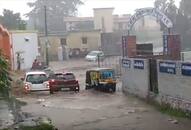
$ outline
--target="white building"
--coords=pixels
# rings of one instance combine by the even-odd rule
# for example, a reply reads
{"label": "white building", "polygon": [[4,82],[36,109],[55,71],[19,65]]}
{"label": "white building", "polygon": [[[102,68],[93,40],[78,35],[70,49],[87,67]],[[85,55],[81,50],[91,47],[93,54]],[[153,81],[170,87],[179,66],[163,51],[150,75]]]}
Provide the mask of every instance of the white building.
{"label": "white building", "polygon": [[[21,70],[23,70],[30,69],[34,60],[39,55],[38,46],[38,36],[36,31],[10,31],[10,35],[12,46],[12,59],[13,67],[12,65],[13,70],[17,70],[18,66],[18,59],[20,59],[21,63]],[[18,58],[18,53],[20,56],[20,58]]]}

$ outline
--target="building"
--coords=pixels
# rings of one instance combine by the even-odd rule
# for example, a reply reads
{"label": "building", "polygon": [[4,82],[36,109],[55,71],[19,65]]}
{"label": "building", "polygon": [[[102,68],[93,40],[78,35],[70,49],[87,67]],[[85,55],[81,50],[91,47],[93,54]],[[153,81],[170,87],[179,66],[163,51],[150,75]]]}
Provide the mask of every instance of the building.
{"label": "building", "polygon": [[94,28],[94,26],[93,17],[65,17],[64,20],[66,27],[66,31],[81,30],[93,30]]}
{"label": "building", "polygon": [[84,30],[100,30],[104,33],[110,33],[114,31],[128,30],[127,29],[128,21],[131,15],[130,14],[118,15],[113,15],[114,8],[95,8],[94,11],[94,16],[92,17],[66,17],[64,18],[64,22],[66,25],[66,31],[70,31],[79,30],[77,31]]}
{"label": "building", "polygon": [[38,35],[36,31],[10,31],[10,37],[12,45],[12,56],[13,70],[21,69],[22,70],[26,70],[31,68],[32,66],[33,61],[36,59],[39,54],[38,47]]}
{"label": "building", "polygon": [[66,33],[60,34],[50,34],[47,38],[43,36],[39,37],[41,54],[44,59],[46,59],[46,39],[48,39],[48,48],[49,60],[51,61],[64,60],[68,59],[68,57],[80,56],[84,56],[90,51],[94,50],[98,50],[101,46],[101,35],[100,30],[86,30],[82,31],[71,31]]}
{"label": "building", "polygon": [[69,54],[70,56],[85,55],[90,51],[95,50],[99,50],[101,47],[101,34],[100,30],[90,30],[88,31],[77,31],[69,32],[66,38],[66,45],[69,49]]}
{"label": "building", "polygon": [[5,57],[11,62],[11,54],[12,56],[11,52],[12,54],[11,49],[10,36],[8,31],[4,27],[0,25],[0,50]]}

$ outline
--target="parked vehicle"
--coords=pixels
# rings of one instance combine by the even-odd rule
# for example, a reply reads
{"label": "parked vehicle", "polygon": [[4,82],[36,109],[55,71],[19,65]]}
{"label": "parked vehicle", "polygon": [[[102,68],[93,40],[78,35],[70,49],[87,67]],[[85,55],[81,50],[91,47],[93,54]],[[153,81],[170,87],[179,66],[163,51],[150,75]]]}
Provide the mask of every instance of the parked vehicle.
{"label": "parked vehicle", "polygon": [[43,70],[48,68],[48,66],[46,66],[45,62],[40,61],[36,59],[33,61],[33,62],[31,70]]}
{"label": "parked vehicle", "polygon": [[22,79],[24,83],[24,89],[25,93],[28,93],[32,91],[49,91],[49,86],[48,77],[45,72],[39,71],[30,71],[32,72],[27,72],[24,77],[23,79],[22,77]]}
{"label": "parked vehicle", "polygon": [[86,74],[86,89],[89,89],[94,88],[98,90],[106,91],[115,92],[116,90],[116,82],[114,70],[109,68],[95,68],[97,69],[92,69],[87,71]]}
{"label": "parked vehicle", "polygon": [[104,53],[101,51],[93,51],[89,52],[85,58],[87,61],[92,61],[96,62],[98,59],[98,57],[100,61],[101,59],[101,62],[104,58]]}
{"label": "parked vehicle", "polygon": [[56,91],[70,90],[71,91],[79,92],[80,89],[78,81],[76,79],[74,74],[70,72],[66,72],[68,73],[56,73],[50,77],[49,81],[50,89],[50,94],[52,94]]}

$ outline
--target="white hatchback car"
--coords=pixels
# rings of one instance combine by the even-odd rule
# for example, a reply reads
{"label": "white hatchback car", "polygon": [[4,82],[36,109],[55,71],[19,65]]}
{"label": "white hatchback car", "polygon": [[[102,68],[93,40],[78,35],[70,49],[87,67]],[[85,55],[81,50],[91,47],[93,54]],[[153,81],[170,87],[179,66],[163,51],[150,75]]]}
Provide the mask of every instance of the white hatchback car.
{"label": "white hatchback car", "polygon": [[32,91],[48,91],[50,90],[49,85],[48,78],[46,73],[41,71],[34,71],[30,72],[27,72],[25,75],[24,80],[23,78],[24,85],[24,89],[26,93],[28,93]]}
{"label": "white hatchback car", "polygon": [[104,59],[104,53],[101,51],[92,51],[90,52],[89,52],[85,58],[87,61],[94,61],[94,62],[98,60],[98,55],[101,61]]}

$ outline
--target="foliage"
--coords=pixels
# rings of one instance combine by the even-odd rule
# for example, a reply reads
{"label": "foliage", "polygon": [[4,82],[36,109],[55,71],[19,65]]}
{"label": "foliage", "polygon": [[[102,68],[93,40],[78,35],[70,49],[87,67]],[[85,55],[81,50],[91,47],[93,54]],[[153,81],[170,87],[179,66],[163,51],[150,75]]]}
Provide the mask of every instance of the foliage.
{"label": "foliage", "polygon": [[78,5],[84,4],[79,0],[36,0],[38,1],[28,3],[28,6],[32,8],[32,11],[31,11],[26,15],[29,16],[29,19],[32,20],[35,27],[37,29],[42,32],[43,32],[44,28],[44,18],[45,11],[44,6],[46,6],[47,10],[47,22],[49,31],[62,31],[65,29],[63,19],[67,16],[73,16],[76,14]]}
{"label": "foliage", "polygon": [[5,9],[3,11],[3,15],[1,16],[0,14],[0,23],[4,26],[9,29],[21,30],[25,30],[26,28],[26,23],[25,21],[21,19],[20,13],[13,13],[13,11]]}
{"label": "foliage", "polygon": [[9,71],[9,67],[8,63],[5,58],[1,52],[0,50],[0,94],[2,94],[4,96],[8,96],[9,86],[10,86],[10,82],[11,78],[10,80],[8,69]]}
{"label": "foliage", "polygon": [[[191,32],[191,10],[190,5],[191,7],[191,1],[189,0],[182,0],[180,3],[180,8],[176,7],[175,2],[175,0],[155,0],[155,7],[159,9],[163,12],[172,20],[174,28],[173,26],[172,31],[176,34],[180,34],[182,38],[182,48],[184,49],[189,48],[191,49],[190,45],[191,37],[190,38]],[[161,30],[164,31],[165,31],[165,27],[161,22]]]}
{"label": "foliage", "polygon": [[51,125],[45,124],[41,124],[41,125],[33,127],[21,127],[21,130],[54,130],[54,127]]}
{"label": "foliage", "polygon": [[[21,130],[54,130],[54,127],[51,125],[46,124],[42,124],[37,126],[31,127],[22,127],[22,126],[18,129]],[[9,129],[2,129],[5,130],[11,130]]]}
{"label": "foliage", "polygon": [[190,35],[191,37],[191,7],[190,9],[191,5],[191,1],[189,0],[183,0],[180,2],[179,15],[180,15],[178,20],[180,21],[178,22],[180,27],[178,29],[182,30],[181,31],[180,33],[183,35],[184,43],[186,49],[189,48],[187,49],[191,50],[190,43],[191,39]]}
{"label": "foliage", "polygon": [[166,103],[162,103],[160,104],[156,102],[152,101],[154,102],[149,102],[153,105],[154,105],[155,108],[162,113],[167,114],[171,116],[182,118],[186,118],[191,119],[191,113],[189,112],[184,111],[181,109],[176,108],[172,108],[170,104]]}
{"label": "foliage", "polygon": [[[170,18],[174,25],[176,23],[177,11],[178,8],[176,7],[175,2],[174,0],[155,0],[155,4],[154,2],[155,8],[157,8],[163,12]],[[166,28],[162,22],[160,23],[161,25],[161,29],[162,31],[166,31]]]}

